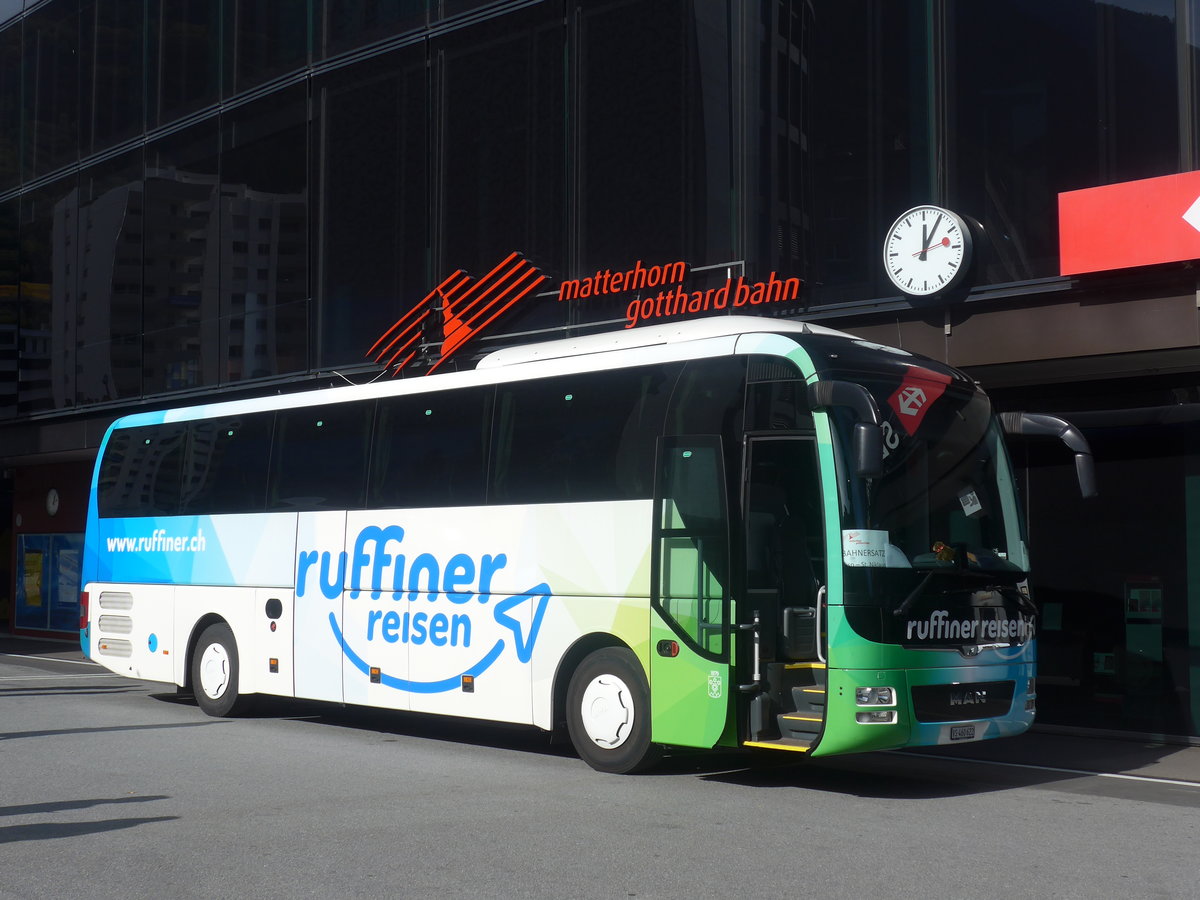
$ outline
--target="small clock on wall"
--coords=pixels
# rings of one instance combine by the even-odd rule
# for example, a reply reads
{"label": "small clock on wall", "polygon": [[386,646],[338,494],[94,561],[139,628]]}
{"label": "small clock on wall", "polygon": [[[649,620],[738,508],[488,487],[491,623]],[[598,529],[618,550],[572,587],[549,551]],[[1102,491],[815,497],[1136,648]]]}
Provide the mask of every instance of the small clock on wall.
{"label": "small clock on wall", "polygon": [[47,493],[45,500],[45,504],[46,512],[51,516],[55,516],[59,510],[60,504],[60,499],[59,492],[52,487]]}
{"label": "small clock on wall", "polygon": [[962,283],[970,266],[972,247],[971,233],[966,222],[952,211],[932,205],[920,205],[902,214],[889,229],[884,242],[883,257],[885,269],[892,283],[902,292],[914,296],[928,296],[939,293]]}

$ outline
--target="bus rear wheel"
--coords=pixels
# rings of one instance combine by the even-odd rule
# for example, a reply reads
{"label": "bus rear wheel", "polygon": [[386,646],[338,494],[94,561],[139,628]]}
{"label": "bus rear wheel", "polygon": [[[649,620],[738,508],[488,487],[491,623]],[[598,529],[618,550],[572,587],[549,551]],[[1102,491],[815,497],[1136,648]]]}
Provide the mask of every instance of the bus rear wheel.
{"label": "bus rear wheel", "polygon": [[197,704],[206,714],[216,717],[227,717],[237,715],[247,710],[248,698],[239,693],[239,677],[240,667],[236,642],[232,631],[225,622],[217,622],[205,628],[196,644],[190,663],[191,684]]}
{"label": "bus rear wheel", "polygon": [[621,774],[641,772],[653,766],[661,757],[661,749],[651,742],[649,689],[643,670],[635,655],[627,648],[611,647],[595,651],[585,658],[573,674],[567,691],[566,712],[568,731],[576,751],[583,760],[598,771]]}

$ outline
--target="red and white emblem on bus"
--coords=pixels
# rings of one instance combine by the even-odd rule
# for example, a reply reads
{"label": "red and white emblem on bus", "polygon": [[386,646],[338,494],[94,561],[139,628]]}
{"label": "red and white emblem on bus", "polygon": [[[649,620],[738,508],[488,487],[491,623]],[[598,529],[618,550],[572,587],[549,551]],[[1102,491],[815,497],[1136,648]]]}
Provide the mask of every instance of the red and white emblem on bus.
{"label": "red and white emblem on bus", "polygon": [[900,424],[909,435],[914,435],[919,428],[929,408],[941,397],[951,380],[950,376],[937,373],[921,367],[911,367],[901,385],[889,398],[889,404],[895,413]]}
{"label": "red and white emblem on bus", "polygon": [[428,339],[428,327],[440,324],[441,340],[440,356],[425,373],[432,374],[464,345],[546,280],[546,276],[520,253],[514,252],[485,275],[476,280],[459,269],[446,278],[384,333],[366,355],[398,374],[422,353],[422,338]]}

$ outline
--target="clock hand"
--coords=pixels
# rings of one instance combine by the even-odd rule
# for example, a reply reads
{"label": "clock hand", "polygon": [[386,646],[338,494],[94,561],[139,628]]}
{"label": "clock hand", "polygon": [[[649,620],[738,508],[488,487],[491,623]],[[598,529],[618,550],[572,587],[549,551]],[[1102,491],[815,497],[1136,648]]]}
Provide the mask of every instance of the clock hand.
{"label": "clock hand", "polygon": [[[923,222],[922,227],[922,248],[928,248],[929,240],[929,236],[927,228]],[[912,255],[919,257],[920,261],[925,261],[925,257],[926,249],[923,249]]]}
{"label": "clock hand", "polygon": [[941,247],[949,247],[951,244],[951,240],[948,236],[942,238],[940,241],[932,245],[927,246],[922,250],[911,254],[915,257],[919,257],[923,260],[925,260],[925,254],[929,251]]}
{"label": "clock hand", "polygon": [[919,252],[919,259],[926,262],[926,254],[928,250],[933,248],[930,243],[942,219],[942,215],[939,213],[932,227],[924,238],[923,243],[924,249]]}

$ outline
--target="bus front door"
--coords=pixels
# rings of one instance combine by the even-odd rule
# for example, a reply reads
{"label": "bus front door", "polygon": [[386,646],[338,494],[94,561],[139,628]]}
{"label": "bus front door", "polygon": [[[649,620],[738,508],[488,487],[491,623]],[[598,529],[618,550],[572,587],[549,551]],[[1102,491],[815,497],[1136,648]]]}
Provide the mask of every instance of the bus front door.
{"label": "bus front door", "polygon": [[705,748],[716,746],[727,727],[731,693],[737,687],[731,680],[729,568],[729,534],[722,447],[715,436],[665,437],[659,450],[659,468],[655,499],[655,538],[652,561],[653,589],[650,636],[650,666],[652,740],[658,743]]}
{"label": "bus front door", "polygon": [[744,602],[739,603],[739,619],[754,637],[742,655],[741,681],[753,684],[747,744],[807,752],[822,731],[825,717],[826,675],[823,647],[826,554],[816,442],[809,436],[750,438],[743,496],[745,584]]}

